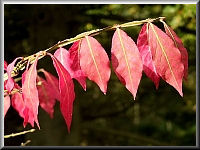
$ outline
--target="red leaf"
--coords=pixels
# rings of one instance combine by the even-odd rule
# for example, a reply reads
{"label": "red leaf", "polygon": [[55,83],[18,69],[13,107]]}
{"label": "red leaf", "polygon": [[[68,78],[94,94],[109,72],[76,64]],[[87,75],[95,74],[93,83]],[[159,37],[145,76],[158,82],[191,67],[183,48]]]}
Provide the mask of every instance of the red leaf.
{"label": "red leaf", "polygon": [[114,71],[122,83],[125,84],[126,88],[131,92],[135,99],[137,91],[140,81],[142,75],[142,71],[143,67],[142,66],[142,62],[140,54],[136,45],[134,41],[122,30],[118,28],[117,28],[113,36],[112,41],[112,46],[111,53],[112,63]]}
{"label": "red leaf", "polygon": [[8,66],[6,61],[4,59],[4,70],[7,70],[7,66]]}
{"label": "red leaf", "polygon": [[80,51],[80,65],[82,70],[88,78],[96,83],[100,88],[103,93],[106,94],[107,88],[107,83],[110,77],[111,72],[110,70],[109,63],[109,59],[104,49],[98,41],[92,37],[88,36],[86,36],[82,41]]}
{"label": "red leaf", "polygon": [[174,43],[171,39],[170,37],[157,27],[151,23],[150,22],[149,31],[149,43],[151,50],[153,60],[156,67],[156,70],[161,78],[171,85],[178,91],[181,96],[183,96],[182,89],[182,82],[184,67],[181,60],[181,54],[179,50],[175,47]]}
{"label": "red leaf", "polygon": [[[21,93],[17,92],[13,94],[11,98],[12,106],[19,114],[22,118],[26,118],[25,117],[23,112],[25,108],[25,104]],[[20,89],[22,88],[17,84],[15,84],[15,89],[21,90]]]}
{"label": "red leaf", "polygon": [[82,71],[80,65],[80,51],[81,39],[80,41],[74,42],[72,46],[71,46],[69,50],[70,58],[72,61],[71,65],[71,69],[75,72],[76,72],[76,76],[77,76],[76,78],[86,92],[86,77]]}
{"label": "red leaf", "polygon": [[59,102],[60,100],[60,99],[59,84],[58,79],[50,73],[46,71],[43,69],[40,70],[44,73],[48,86],[49,86],[49,93],[50,97],[54,97],[53,98],[58,100]]}
{"label": "red leaf", "polygon": [[14,81],[12,77],[11,78],[11,73],[13,70],[15,64],[18,59],[22,59],[22,57],[19,57],[15,59],[12,63],[7,66],[8,82],[7,80],[6,88],[10,93],[13,88],[14,86]]}
{"label": "red leaf", "polygon": [[83,73],[79,71],[75,71],[71,69],[71,66],[73,62],[74,61],[70,59],[70,54],[67,50],[63,48],[58,48],[60,49],[57,49],[55,53],[54,54],[54,55],[60,62],[65,68],[69,73],[71,77],[76,79],[76,80],[80,82],[81,86],[83,81],[84,83],[84,81],[81,80],[81,82],[79,81],[79,77],[84,75],[80,73]]}
{"label": "red leaf", "polygon": [[54,88],[52,86],[48,84],[48,82],[41,77],[37,76],[37,82],[40,84],[37,86],[38,90],[39,98],[40,106],[49,114],[51,118],[53,118],[54,108],[55,102],[56,102],[54,94],[54,92],[50,89]]}
{"label": "red leaf", "polygon": [[40,128],[37,116],[38,114],[38,108],[39,104],[38,91],[36,85],[37,70],[36,69],[38,58],[38,56],[37,56],[34,62],[29,69],[25,70],[25,71],[22,75],[22,93],[25,105],[24,113],[25,117],[24,121],[24,125],[25,127],[27,123],[30,123],[34,128],[34,123],[35,121],[37,125],[39,129],[41,129]]}
{"label": "red leaf", "polygon": [[173,30],[173,29],[168,26],[165,22],[163,22],[165,30],[169,37],[173,40],[175,45],[179,50],[181,54],[181,60],[184,66],[184,79],[187,80],[188,72],[188,54],[186,49],[183,44],[181,40],[176,34]]}
{"label": "red leaf", "polygon": [[4,97],[4,118],[7,112],[10,107],[10,96],[8,95]]}
{"label": "red leaf", "polygon": [[154,62],[153,63],[151,51],[149,44],[149,39],[148,34],[149,26],[146,26],[149,24],[144,24],[139,34],[137,41],[138,51],[139,49],[142,58],[143,64],[143,69],[145,73],[154,83],[157,89],[158,89],[160,78],[158,74],[157,73]]}
{"label": "red leaf", "polygon": [[73,103],[75,98],[74,87],[73,81],[70,75],[63,65],[61,64],[57,58],[52,55],[53,54],[48,53],[48,55],[50,55],[53,61],[54,66],[57,72],[59,77],[59,81],[60,97],[60,103],[61,111],[63,115],[68,128],[68,132],[70,132],[70,128],[72,119],[73,107]]}

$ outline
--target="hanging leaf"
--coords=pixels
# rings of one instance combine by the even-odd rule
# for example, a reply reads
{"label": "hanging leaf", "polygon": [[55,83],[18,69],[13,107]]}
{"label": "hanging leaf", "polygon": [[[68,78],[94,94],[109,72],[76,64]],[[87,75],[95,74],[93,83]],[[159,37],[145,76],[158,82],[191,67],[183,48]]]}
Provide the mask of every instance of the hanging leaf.
{"label": "hanging leaf", "polygon": [[107,84],[109,80],[111,72],[110,70],[109,63],[109,59],[104,49],[98,41],[92,37],[88,36],[86,36],[82,41],[80,51],[80,65],[82,70],[88,78],[96,83],[100,88],[103,93],[106,94],[107,88]]}
{"label": "hanging leaf", "polygon": [[4,96],[4,118],[7,112],[10,107],[10,96],[8,95],[6,96]]}
{"label": "hanging leaf", "polygon": [[7,70],[7,66],[8,66],[6,61],[4,59],[4,70]]}
{"label": "hanging leaf", "polygon": [[48,53],[48,55],[50,55],[53,61],[54,66],[58,74],[59,78],[59,82],[60,98],[60,105],[61,111],[63,115],[68,128],[68,132],[70,132],[70,128],[72,119],[73,107],[73,103],[75,98],[74,87],[73,81],[70,75],[63,65],[61,64],[57,58],[52,55],[53,54]]}
{"label": "hanging leaf", "polygon": [[112,44],[111,53],[112,63],[114,71],[122,83],[125,84],[126,88],[131,92],[135,99],[137,91],[140,81],[142,75],[142,71],[143,67],[142,66],[142,62],[140,54],[136,45],[134,41],[122,30],[118,28],[117,28],[113,36],[112,40]]}
{"label": "hanging leaf", "polygon": [[72,46],[71,46],[69,50],[70,58],[72,61],[71,65],[71,69],[75,72],[76,72],[76,78],[77,80],[81,85],[86,92],[86,77],[82,71],[80,65],[80,50],[81,40],[78,41],[74,42]]}
{"label": "hanging leaf", "polygon": [[149,43],[152,55],[153,60],[156,67],[156,70],[161,78],[171,85],[178,91],[181,96],[183,96],[182,89],[182,81],[184,68],[183,64],[181,60],[181,54],[179,50],[175,47],[174,43],[171,39],[170,37],[157,27],[151,23],[149,23]]}
{"label": "hanging leaf", "polygon": [[56,100],[54,95],[54,91],[53,94],[51,89],[53,88],[52,86],[48,84],[48,82],[41,77],[37,76],[37,84],[38,82],[37,86],[39,97],[40,106],[49,114],[51,118],[53,118],[54,108],[54,107]]}
{"label": "hanging leaf", "polygon": [[7,80],[6,88],[10,93],[13,88],[14,86],[14,81],[12,77],[11,78],[11,74],[13,70],[15,64],[17,60],[22,59],[22,57],[19,57],[15,59],[12,63],[7,66],[8,82]]}
{"label": "hanging leaf", "polygon": [[70,74],[71,72],[70,76],[72,74],[73,76],[73,72],[70,67],[70,66],[72,62],[70,58],[70,54],[69,53],[65,48],[60,48],[56,50],[54,54],[54,55],[65,68]]}
{"label": "hanging leaf", "polygon": [[184,66],[184,79],[187,80],[188,72],[188,54],[186,49],[183,44],[181,40],[176,34],[173,30],[173,29],[168,26],[165,22],[163,22],[165,30],[165,31],[169,37],[173,40],[176,47],[177,48],[178,48],[181,54],[181,60]]}
{"label": "hanging leaf", "polygon": [[[16,92],[11,96],[11,100],[12,106],[19,114],[22,118],[26,118],[25,117],[23,112],[25,108],[25,104],[21,93],[20,92]],[[21,87],[16,83],[15,82],[14,90],[21,90]]]}
{"label": "hanging leaf", "polygon": [[73,64],[73,60],[71,60],[70,55],[70,54],[67,50],[63,48],[58,48],[60,49],[57,49],[55,53],[54,54],[54,55],[60,62],[65,68],[69,73],[71,77],[76,79],[81,85],[84,84],[84,81],[81,80],[81,82],[79,81],[79,77],[84,75],[80,73],[83,73],[79,71],[75,71],[71,68],[72,62]]}
{"label": "hanging leaf", "polygon": [[39,104],[38,91],[36,85],[37,70],[36,69],[38,59],[38,55],[35,60],[29,69],[25,70],[25,71],[22,75],[22,93],[25,105],[24,113],[25,117],[24,121],[24,125],[25,127],[27,123],[30,123],[34,128],[34,123],[35,121],[37,125],[39,129],[41,129],[40,128],[37,116],[38,114],[38,108]]}
{"label": "hanging leaf", "polygon": [[149,38],[148,33],[149,28],[148,24],[144,24],[139,34],[137,41],[137,46],[139,51],[142,58],[143,65],[143,69],[145,73],[147,76],[148,77],[153,81],[156,87],[156,89],[158,89],[160,78],[156,70],[155,64],[154,63],[152,59],[152,55],[151,50],[149,44]]}
{"label": "hanging leaf", "polygon": [[39,69],[44,73],[46,80],[46,81],[49,87],[48,89],[49,93],[48,91],[50,97],[51,97],[58,100],[59,102],[60,100],[60,99],[59,84],[58,79],[50,73],[43,69]]}

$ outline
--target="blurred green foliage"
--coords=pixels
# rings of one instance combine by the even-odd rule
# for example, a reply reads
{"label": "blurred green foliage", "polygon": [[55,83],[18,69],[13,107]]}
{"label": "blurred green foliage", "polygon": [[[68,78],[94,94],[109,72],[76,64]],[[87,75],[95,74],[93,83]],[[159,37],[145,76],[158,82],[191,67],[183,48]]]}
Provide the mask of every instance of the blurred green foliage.
{"label": "blurred green foliage", "polygon": [[[135,102],[132,96],[119,81],[113,71],[108,86],[108,91],[106,96],[102,94],[97,86],[92,81],[87,81],[87,92],[83,91],[80,85],[75,81],[76,100],[75,98],[73,119],[70,134],[68,134],[66,125],[60,111],[58,101],[56,104],[54,117],[52,120],[40,107],[39,112],[39,119],[41,130],[28,134],[9,139],[5,139],[5,145],[19,145],[27,140],[32,140],[28,145],[36,145],[40,146],[47,145],[73,145],[80,146],[94,145],[98,146],[123,145],[141,145],[145,146],[158,145],[196,145],[196,5],[189,4],[165,5],[132,5],[114,4],[102,5],[96,4],[78,5],[29,5],[5,4],[4,9],[5,45],[4,58],[9,63],[15,58],[19,56],[26,56],[51,46],[61,40],[75,36],[79,33],[93,29],[102,28],[110,25],[123,23],[135,20],[140,20],[162,16],[166,16],[166,21],[175,31],[182,40],[188,51],[189,57],[189,71],[188,80],[183,82],[183,91],[184,95],[182,98],[175,89],[163,81],[160,82],[159,90],[156,90],[151,80],[143,74]],[[24,130],[22,125],[23,121],[14,110],[10,108],[5,119],[5,134],[8,134]],[[103,46],[110,57],[111,42],[113,31],[102,33],[95,37]],[[39,61],[38,68],[44,68],[56,75],[52,62],[49,58],[45,58]],[[136,42],[141,26],[137,26],[124,29]],[[157,23],[155,24],[162,28],[161,24]],[[32,128],[28,125],[26,129]]]}

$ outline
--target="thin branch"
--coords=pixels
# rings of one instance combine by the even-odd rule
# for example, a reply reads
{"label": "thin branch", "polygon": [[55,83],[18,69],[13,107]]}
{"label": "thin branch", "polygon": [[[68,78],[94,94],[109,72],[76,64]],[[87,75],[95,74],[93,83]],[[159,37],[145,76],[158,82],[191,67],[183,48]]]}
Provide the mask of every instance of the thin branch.
{"label": "thin branch", "polygon": [[21,146],[26,146],[29,142],[30,144],[31,140],[27,140],[25,143],[21,143]]}
{"label": "thin branch", "polygon": [[13,133],[8,135],[5,135],[4,138],[9,138],[21,135],[32,132],[36,131],[34,130],[36,129],[31,129],[29,130],[17,133]]}
{"label": "thin branch", "polygon": [[[156,18],[152,18],[154,19],[149,18],[144,20],[138,21],[134,21],[121,24],[117,25],[109,26],[101,29],[97,29],[81,33],[76,36],[72,38],[66,39],[62,41],[60,41],[56,44],[51,47],[41,51],[37,52],[37,53],[26,57],[17,63],[17,64],[14,68],[11,74],[12,78],[13,77],[19,74],[19,71],[24,69],[28,61],[29,61],[31,65],[35,59],[36,56],[40,55],[40,57],[38,59],[44,58],[42,57],[46,56],[46,52],[49,52],[57,49],[58,48],[68,45],[77,41],[85,37],[86,36],[93,36],[97,35],[102,32],[110,30],[113,30],[117,28],[122,28],[135,26],[143,24],[148,22],[152,22],[160,20],[162,20],[166,17],[160,17]],[[5,73],[4,76],[4,81],[8,79],[7,73]]]}

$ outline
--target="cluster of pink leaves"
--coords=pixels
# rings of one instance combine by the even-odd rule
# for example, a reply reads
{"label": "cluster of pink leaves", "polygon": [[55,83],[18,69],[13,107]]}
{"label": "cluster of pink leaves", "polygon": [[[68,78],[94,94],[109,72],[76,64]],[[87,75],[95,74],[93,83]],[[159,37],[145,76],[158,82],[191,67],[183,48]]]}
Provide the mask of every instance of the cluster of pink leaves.
{"label": "cluster of pink leaves", "polygon": [[[11,104],[16,109],[21,117],[24,118],[24,128],[28,122],[33,126],[35,122],[39,128],[40,128],[37,116],[38,116],[38,108],[39,104],[53,119],[54,106],[57,99],[60,103],[60,109],[67,125],[69,132],[72,119],[73,107],[75,96],[73,79],[76,79],[85,91],[86,89],[86,78],[95,82],[103,93],[106,94],[107,90],[107,86],[111,72],[109,59],[104,49],[96,39],[90,36],[86,36],[86,37],[74,43],[69,50],[62,48],[57,49],[54,55],[47,53],[52,59],[54,66],[57,72],[59,79],[43,69],[39,69],[44,73],[45,79],[39,76],[36,68],[38,60],[38,55],[32,65],[27,65],[26,69],[22,75],[22,88],[15,82],[11,76],[11,72],[17,60],[22,58],[16,58],[9,66],[4,60],[4,69],[8,75],[8,79],[4,83],[4,90],[8,90],[8,94],[4,96],[4,117]],[[117,28],[112,38],[111,59],[113,69],[118,78],[132,94],[135,100],[137,91],[142,75],[142,71],[152,80],[158,89],[160,78],[161,78],[175,88],[182,97],[182,78],[187,78],[188,64],[188,54],[181,41],[176,34],[164,21],[165,33],[160,29],[151,23],[144,24],[140,32],[137,40],[137,44],[121,29]],[[7,95],[14,90],[19,90],[13,94]]]}

